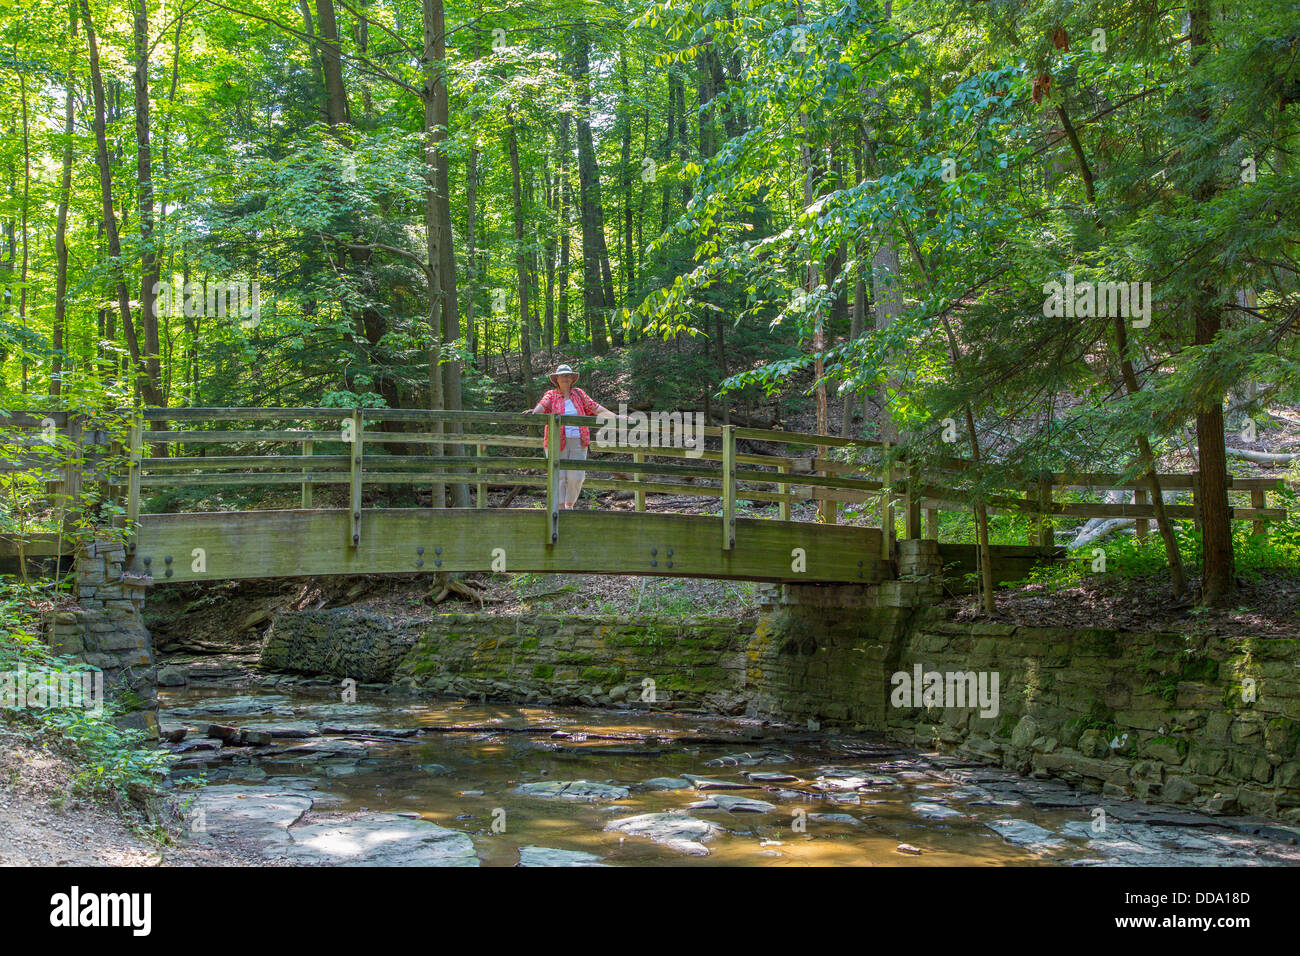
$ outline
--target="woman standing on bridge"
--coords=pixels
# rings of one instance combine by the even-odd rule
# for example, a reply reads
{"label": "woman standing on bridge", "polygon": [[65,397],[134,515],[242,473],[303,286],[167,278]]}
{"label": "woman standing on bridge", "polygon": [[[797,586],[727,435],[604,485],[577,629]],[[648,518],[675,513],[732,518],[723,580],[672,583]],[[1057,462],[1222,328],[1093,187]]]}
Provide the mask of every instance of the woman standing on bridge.
{"label": "woman standing on bridge", "polygon": [[[561,365],[548,377],[556,387],[546,392],[536,406],[525,413],[592,416],[603,415],[613,418],[620,417],[593,400],[581,389],[574,386],[579,376],[569,365]],[[565,425],[561,431],[559,458],[573,460],[583,460],[587,458],[590,435],[588,426]],[[557,488],[556,493],[563,509],[571,509],[578,499],[585,476],[585,471],[556,470]],[[549,426],[544,432],[544,448],[547,441]]]}

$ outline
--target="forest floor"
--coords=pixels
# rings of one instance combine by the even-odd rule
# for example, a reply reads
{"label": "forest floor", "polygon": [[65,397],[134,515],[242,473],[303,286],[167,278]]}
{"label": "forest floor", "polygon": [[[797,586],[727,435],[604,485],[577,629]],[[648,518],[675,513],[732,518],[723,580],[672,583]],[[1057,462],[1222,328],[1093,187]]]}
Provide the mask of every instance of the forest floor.
{"label": "forest floor", "polygon": [[0,866],[111,866],[115,867],[188,866],[262,866],[268,864],[255,850],[231,841],[208,845],[173,843],[166,829],[148,824],[144,814],[129,802],[79,795],[74,780],[80,764],[75,757],[53,746],[32,741],[0,723]]}
{"label": "forest floor", "polygon": [[[1165,631],[1207,636],[1233,636],[1243,638],[1300,639],[1300,569],[1267,572],[1252,580],[1239,579],[1237,595],[1229,607],[1200,608],[1189,598],[1174,600],[1167,575],[1138,578],[1097,575],[1069,585],[1025,584],[996,591],[997,609],[991,620],[1027,627],[1072,627],[1129,631]],[[952,599],[959,608],[957,620],[987,619],[972,597]]]}

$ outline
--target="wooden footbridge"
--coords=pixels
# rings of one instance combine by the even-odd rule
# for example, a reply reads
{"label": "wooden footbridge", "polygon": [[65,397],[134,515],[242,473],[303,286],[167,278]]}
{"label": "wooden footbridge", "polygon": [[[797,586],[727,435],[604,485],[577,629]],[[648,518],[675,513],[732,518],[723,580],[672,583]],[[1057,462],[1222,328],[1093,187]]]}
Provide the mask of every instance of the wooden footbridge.
{"label": "wooden footbridge", "polygon": [[[92,420],[61,412],[0,412],[0,436],[13,452],[0,477],[11,485],[20,474],[46,484],[50,499],[84,509],[90,488],[128,534],[128,571],[150,574],[156,583],[315,575],[500,571],[653,575],[809,583],[873,583],[895,577],[896,537],[937,539],[939,510],[971,510],[967,492],[923,480],[917,471],[900,468],[880,442],[731,426],[683,428],[680,416],[656,423],[653,438],[632,428],[613,439],[594,418],[435,410],[307,408],[171,408],[121,413],[111,420]],[[988,509],[1037,515],[1030,544],[992,548],[996,579],[1017,580],[1036,562],[1059,558],[1050,521],[1057,515],[1135,517],[1141,535],[1154,513],[1136,482],[1113,475],[1044,475],[1019,495],[984,496]],[[562,510],[556,494],[560,427],[586,424],[593,435],[585,489],[626,493],[620,507]],[[60,532],[30,526],[0,536],[0,551],[29,557],[67,552]],[[1251,498],[1233,517],[1257,523],[1285,517],[1285,510],[1267,507],[1266,493],[1281,483],[1270,479],[1235,479],[1231,488]],[[1130,488],[1132,505],[1053,501],[1054,488]],[[940,556],[956,581],[975,569],[974,545],[939,543]],[[472,507],[419,507],[421,496],[441,506],[448,486],[467,486]],[[1193,490],[1193,476],[1161,476],[1165,488]],[[1171,518],[1196,518],[1195,503],[1165,506]],[[521,488],[546,501],[510,508]],[[959,475],[970,464],[954,460],[944,470]],[[255,488],[263,490],[261,503],[250,505]]]}

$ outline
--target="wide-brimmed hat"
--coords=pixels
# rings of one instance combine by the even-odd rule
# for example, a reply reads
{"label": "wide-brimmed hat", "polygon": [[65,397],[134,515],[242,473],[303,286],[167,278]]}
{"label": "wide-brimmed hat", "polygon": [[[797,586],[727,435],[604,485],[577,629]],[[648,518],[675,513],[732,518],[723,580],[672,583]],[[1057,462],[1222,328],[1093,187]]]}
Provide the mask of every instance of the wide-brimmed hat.
{"label": "wide-brimmed hat", "polygon": [[561,375],[574,375],[575,382],[579,376],[579,373],[567,365],[562,364],[558,366],[554,372],[550,373],[548,377],[552,383],[558,385],[557,378]]}

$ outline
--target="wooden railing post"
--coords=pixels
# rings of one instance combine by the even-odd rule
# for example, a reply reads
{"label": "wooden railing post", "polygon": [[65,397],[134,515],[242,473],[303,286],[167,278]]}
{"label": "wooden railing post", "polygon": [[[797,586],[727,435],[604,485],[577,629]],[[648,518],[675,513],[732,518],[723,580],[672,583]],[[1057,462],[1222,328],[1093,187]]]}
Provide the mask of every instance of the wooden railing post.
{"label": "wooden railing post", "polygon": [[734,425],[724,425],[722,429],[722,506],[723,550],[731,550],[735,543],[735,510],[736,490],[735,467],[736,442]]}
{"label": "wooden railing post", "polygon": [[[476,485],[476,507],[484,510],[487,506],[487,484],[481,481]],[[476,453],[479,458],[485,457],[487,448],[486,444],[480,443],[476,446]],[[481,476],[484,473],[483,466],[480,465],[476,467],[476,473]]]}
{"label": "wooden railing post", "polygon": [[[309,461],[304,464],[304,479],[301,485],[301,508],[310,510],[313,506],[313,484],[311,480],[311,466]],[[309,460],[314,455],[314,441],[309,438],[302,441],[301,456]]]}
{"label": "wooden railing post", "polygon": [[350,452],[350,509],[351,545],[355,548],[359,546],[361,530],[363,459],[363,416],[361,408],[355,408],[351,416],[352,430],[352,446]]}
{"label": "wooden railing post", "polygon": [[[1135,520],[1135,536],[1138,541],[1144,541],[1148,536],[1150,525],[1149,519],[1140,517]],[[1135,489],[1133,497],[1135,505],[1144,505],[1149,504],[1148,492],[1143,489]]]}
{"label": "wooden railing post", "polygon": [[[786,483],[778,483],[778,492],[783,496],[779,503],[779,514],[780,520],[787,521],[791,520],[790,493],[790,485]],[[788,474],[791,470],[791,465],[787,462],[777,465],[780,472]]]}
{"label": "wooden railing post", "polygon": [[1201,474],[1198,470],[1191,474],[1192,492],[1193,521],[1195,530],[1199,533],[1202,527],[1202,508],[1203,496],[1201,490]]}
{"label": "wooden railing post", "polygon": [[138,409],[131,424],[129,445],[127,499],[126,506],[126,518],[128,537],[128,551],[134,553],[136,545],[136,529],[140,513],[141,470],[142,462],[143,430],[143,415]]}
{"label": "wooden railing post", "polygon": [[549,413],[547,417],[546,465],[547,473],[547,506],[548,518],[547,544],[552,545],[558,541],[558,522],[560,503],[558,497],[556,467],[559,459],[561,434],[555,413]]}
{"label": "wooden railing post", "polygon": [[[1253,509],[1262,509],[1267,507],[1267,492],[1263,489],[1252,489],[1250,493],[1251,497],[1251,505]],[[1252,536],[1268,536],[1268,524],[1263,518],[1253,518],[1251,532]]]}
{"label": "wooden railing post", "polygon": [[83,476],[85,467],[84,454],[84,421],[82,415],[70,414],[67,423],[67,431],[69,442],[67,463],[64,469],[61,492],[64,497],[65,505],[68,512],[77,510],[83,486]]}
{"label": "wooden railing post", "polygon": [[938,509],[934,508],[925,508],[926,538],[937,542],[939,538],[938,515]]}
{"label": "wooden railing post", "polygon": [[881,552],[882,559],[887,562],[893,560],[894,518],[892,495],[892,465],[889,458],[890,442],[882,442],[881,447],[883,466],[881,476],[881,529],[882,533]]}
{"label": "wooden railing post", "polygon": [[[636,512],[644,512],[646,503],[645,491],[641,490],[634,491],[634,507]],[[643,463],[646,456],[640,452],[632,452],[632,458],[634,463]],[[633,482],[640,483],[644,481],[644,475],[639,471],[633,474]]]}
{"label": "wooden railing post", "polygon": [[1038,483],[1035,482],[1027,486],[1025,500],[1030,520],[1027,544],[1032,547],[1040,546],[1042,542],[1040,537],[1043,521],[1040,511],[1040,489]]}
{"label": "wooden railing post", "polygon": [[1038,543],[1040,547],[1051,548],[1055,547],[1054,525],[1051,519],[1053,479],[1051,473],[1045,472],[1040,475],[1038,488],[1039,522],[1039,539]]}
{"label": "wooden railing post", "polygon": [[908,540],[917,540],[922,538],[920,497],[917,490],[920,484],[919,475],[919,470],[914,463],[908,470],[905,504],[906,508],[906,536]]}

